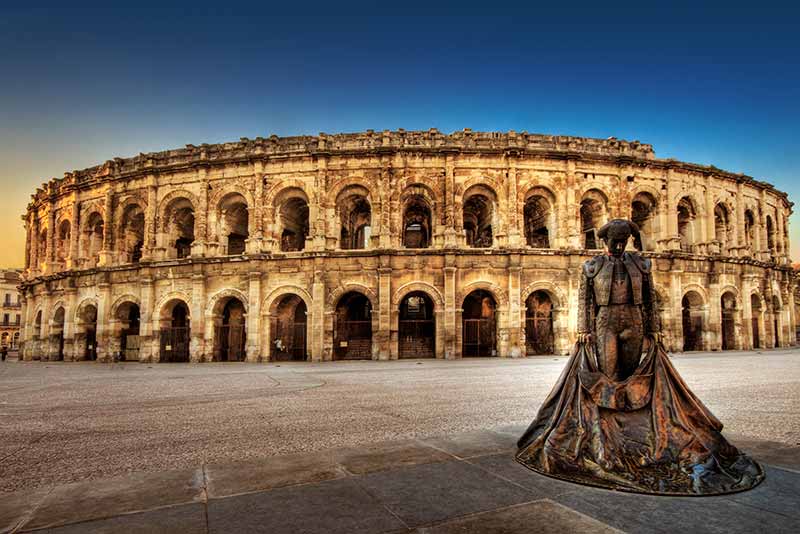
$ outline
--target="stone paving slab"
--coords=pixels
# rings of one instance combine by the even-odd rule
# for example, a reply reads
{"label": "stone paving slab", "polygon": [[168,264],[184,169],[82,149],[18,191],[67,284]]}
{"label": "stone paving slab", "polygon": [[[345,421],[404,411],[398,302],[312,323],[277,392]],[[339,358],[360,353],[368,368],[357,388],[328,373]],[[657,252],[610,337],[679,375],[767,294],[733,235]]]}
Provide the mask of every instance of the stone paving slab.
{"label": "stone paving slab", "polygon": [[209,533],[258,532],[277,534],[302,532],[306,534],[331,534],[374,533],[405,529],[406,525],[360,486],[353,478],[322,482],[317,484],[282,488],[267,492],[210,500],[208,504]]}
{"label": "stone paving slab", "polygon": [[203,481],[202,470],[179,470],[157,473],[139,473],[128,476],[98,481],[89,481],[65,485],[53,489],[34,511],[31,518],[25,525],[25,529],[34,529],[115,516],[122,514],[195,501],[203,498]]}
{"label": "stone paving slab", "polygon": [[[368,446],[270,458],[263,461],[229,465],[205,465],[197,469],[138,474],[113,479],[82,482],[23,493],[0,494],[0,532],[46,529],[55,532],[298,532],[436,532],[530,532],[534,524],[536,531],[559,532],[573,531],[606,532],[614,528],[627,532],[796,532],[800,519],[800,472],[767,465],[767,480],[752,491],[717,497],[660,497],[623,493],[576,485],[539,475],[514,461],[513,454],[518,427],[451,435],[445,437],[374,444]],[[757,459],[777,458],[796,466],[800,458],[792,446],[737,437],[731,439]]]}
{"label": "stone paving slab", "polygon": [[547,499],[456,519],[435,526],[418,528],[415,533],[421,534],[464,534],[468,533],[495,534],[511,534],[527,532],[535,532],[539,534],[570,534],[574,533],[601,534],[611,534],[619,531],[557,503]]}

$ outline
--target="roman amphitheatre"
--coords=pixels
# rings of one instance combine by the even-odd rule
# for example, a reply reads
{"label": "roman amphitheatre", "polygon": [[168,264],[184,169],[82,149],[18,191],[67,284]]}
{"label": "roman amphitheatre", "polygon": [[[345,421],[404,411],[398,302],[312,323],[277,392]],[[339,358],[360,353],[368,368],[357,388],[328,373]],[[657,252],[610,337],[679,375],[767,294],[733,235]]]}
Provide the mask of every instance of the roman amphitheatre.
{"label": "roman amphitheatre", "polygon": [[219,144],[204,144],[122,158],[49,180],[36,191],[24,217],[27,235],[24,293],[24,360],[180,362],[310,360],[495,357],[507,358],[566,353],[574,340],[579,269],[586,259],[602,252],[596,232],[610,218],[630,218],[642,229],[644,253],[653,259],[657,296],[667,347],[672,351],[748,349],[793,346],[796,322],[792,272],[789,263],[788,218],[793,208],[786,195],[766,182],[713,167],[657,158],[652,146],[635,141],[531,134],[460,131],[448,135],[434,129],[251,139]]}

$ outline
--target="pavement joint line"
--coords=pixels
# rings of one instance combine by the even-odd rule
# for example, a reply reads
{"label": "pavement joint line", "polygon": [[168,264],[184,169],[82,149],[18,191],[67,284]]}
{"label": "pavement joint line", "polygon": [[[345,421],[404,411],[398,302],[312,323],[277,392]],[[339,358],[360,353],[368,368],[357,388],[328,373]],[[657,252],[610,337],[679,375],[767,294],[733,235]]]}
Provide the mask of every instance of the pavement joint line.
{"label": "pavement joint line", "polygon": [[419,441],[426,446],[441,452],[448,455],[455,459],[460,461],[464,459],[450,452],[435,446],[422,440]]}
{"label": "pavement joint line", "polygon": [[37,511],[39,510],[46,499],[58,487],[56,486],[50,488],[34,506],[29,509],[28,513],[24,514],[17,523],[9,532],[9,534],[14,534],[18,532],[21,532],[24,525],[31,521]]}
{"label": "pavement joint line", "polygon": [[360,483],[359,479],[360,477],[354,477],[354,483],[363,491],[372,498],[384,508],[388,513],[394,517],[403,525],[406,530],[411,531],[411,527],[396,513],[385,503],[383,502],[375,495]]}
{"label": "pavement joint line", "polygon": [[753,509],[757,510],[764,513],[778,515],[785,518],[792,520],[798,521],[797,516],[793,516],[780,512],[766,509],[757,505],[741,501],[738,501],[732,498],[728,497],[724,497],[723,499],[728,502],[734,505],[738,506],[742,506]]}
{"label": "pavement joint line", "polygon": [[206,465],[204,462],[201,467],[203,480],[202,499],[204,514],[205,523],[205,527],[206,533],[210,533],[210,526],[208,510],[208,478],[206,469]]}
{"label": "pavement joint line", "polygon": [[599,523],[608,528],[612,530],[621,534],[626,534],[624,530],[619,529],[600,520],[563,504],[552,500],[548,498],[544,498],[543,500],[552,502],[555,505],[566,510],[576,514],[594,523]]}

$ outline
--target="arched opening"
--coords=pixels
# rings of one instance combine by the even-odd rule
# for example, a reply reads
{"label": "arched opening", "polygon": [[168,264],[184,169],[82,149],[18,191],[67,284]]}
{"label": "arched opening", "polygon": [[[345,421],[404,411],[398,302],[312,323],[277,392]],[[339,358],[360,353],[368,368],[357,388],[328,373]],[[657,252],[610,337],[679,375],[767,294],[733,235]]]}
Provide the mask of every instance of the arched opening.
{"label": "arched opening", "polygon": [[46,229],[41,232],[39,236],[38,247],[38,261],[40,264],[47,262],[47,233]]}
{"label": "arched opening", "polygon": [[695,291],[689,291],[683,296],[682,301],[683,351],[697,351],[703,349],[702,341],[703,323],[703,301],[701,296]]}
{"label": "arched opening", "polygon": [[602,244],[597,235],[597,230],[605,223],[607,199],[604,194],[597,190],[592,189],[586,192],[583,197],[580,204],[580,208],[581,230],[583,238],[583,248],[589,250],[602,248]]}
{"label": "arched opening", "polygon": [[50,332],[50,338],[52,346],[51,350],[55,360],[60,361],[64,361],[64,337],[65,309],[61,306],[59,306],[54,314]]}
{"label": "arched opening", "polygon": [[750,248],[751,253],[754,252],[755,244],[755,238],[754,233],[755,221],[754,216],[752,211],[748,209],[745,211],[744,218],[744,229],[745,245]]}
{"label": "arched opening", "polygon": [[306,361],[308,356],[307,349],[307,305],[298,295],[290,294],[282,297],[277,303],[271,313],[270,344],[270,361]]}
{"label": "arched opening", "polygon": [[99,261],[99,256],[103,245],[104,233],[104,223],[103,219],[99,213],[93,212],[88,218],[83,234],[84,245],[82,249],[84,257],[88,262],[90,267],[96,266]]}
{"label": "arched opening", "polygon": [[721,312],[722,334],[722,350],[732,350],[736,348],[735,329],[736,299],[732,292],[725,292],[721,298]]}
{"label": "arched opening", "polygon": [[181,300],[173,299],[162,308],[160,319],[160,362],[189,362],[190,334],[190,315],[188,305]]}
{"label": "arched opening", "polygon": [[766,223],[767,243],[768,249],[773,255],[776,251],[775,246],[775,228],[772,217],[768,214],[766,217]]}
{"label": "arched opening", "polygon": [[462,316],[462,353],[463,357],[480,356],[496,356],[496,303],[492,294],[484,290],[475,290],[464,298]]}
{"label": "arched opening", "polygon": [[405,296],[399,305],[398,342],[398,352],[399,358],[435,358],[435,344],[436,330],[433,300],[426,293],[419,291],[414,291]]}
{"label": "arched opening", "polygon": [[680,247],[683,252],[692,252],[695,241],[695,222],[697,215],[694,205],[689,197],[683,197],[679,202],[677,207],[678,231],[680,238]]}
{"label": "arched opening", "polygon": [[639,227],[642,240],[642,245],[644,250],[655,250],[654,241],[657,234],[656,229],[657,202],[650,193],[642,192],[636,194],[631,203],[631,220]]}
{"label": "arched opening", "polygon": [[544,195],[534,192],[526,199],[523,210],[524,224],[524,228],[526,243],[529,247],[538,248],[551,248],[550,240],[552,232],[552,209],[550,200]]}
{"label": "arched opening", "polygon": [[177,198],[170,203],[166,213],[166,238],[169,258],[188,258],[191,254],[191,248],[195,238],[195,217],[194,208],[189,200],[185,198]]}
{"label": "arched opening", "polygon": [[351,359],[372,359],[372,312],[370,300],[363,294],[356,292],[348,292],[340,298],[336,308],[334,320],[334,356],[336,360]]}
{"label": "arched opening", "polygon": [[750,296],[751,302],[751,328],[753,348],[762,348],[760,332],[760,322],[762,310],[761,301],[758,295],[754,293]]}
{"label": "arched opening", "polygon": [[546,291],[539,290],[534,292],[526,299],[526,321],[525,325],[526,355],[554,354],[553,302]]}
{"label": "arched opening", "polygon": [[773,347],[780,347],[780,321],[779,321],[781,310],[781,304],[779,299],[776,295],[772,295],[772,306],[773,328]]}
{"label": "arched opening", "polygon": [[13,339],[11,348],[14,349],[18,349],[19,345],[20,332],[15,332],[13,335]]}
{"label": "arched opening", "polygon": [[339,213],[341,227],[340,240],[340,248],[343,250],[364,249],[368,247],[371,235],[371,207],[367,197],[368,193],[366,189],[360,186],[354,186],[340,194],[337,200],[337,209]]}
{"label": "arched opening", "polygon": [[137,263],[141,260],[144,241],[145,221],[143,209],[138,204],[133,204],[126,207],[123,213],[119,243],[120,261],[127,263]]}
{"label": "arched opening", "polygon": [[403,215],[403,246],[406,248],[429,248],[431,239],[432,223],[431,208],[426,199],[420,196],[414,195],[409,198],[405,205]]}
{"label": "arched opening", "polygon": [[77,329],[76,340],[78,347],[83,350],[83,360],[94,361],[97,359],[97,307],[93,304],[85,304],[79,311],[77,317]]}
{"label": "arched opening", "polygon": [[494,197],[492,192],[481,188],[475,188],[475,192],[465,198],[463,206],[463,227],[465,234],[467,246],[473,248],[488,248],[493,246],[493,211]]}
{"label": "arched opening", "polygon": [[249,236],[248,206],[245,197],[239,193],[230,193],[223,197],[218,206],[218,234],[221,246],[227,255],[239,255],[244,253],[246,248],[246,242]]}
{"label": "arched opening", "polygon": [[58,261],[63,262],[66,260],[69,254],[69,245],[71,237],[71,223],[67,220],[62,220],[58,227],[56,250],[56,256]]}
{"label": "arched opening", "polygon": [[280,250],[285,252],[300,251],[304,250],[306,241],[309,231],[309,207],[303,193],[303,197],[295,197],[287,199],[280,205],[279,214],[281,232],[280,239]]}
{"label": "arched opening", "polygon": [[35,316],[34,325],[34,336],[39,339],[41,339],[43,333],[42,326],[42,320],[43,314],[42,310],[39,310]]}
{"label": "arched opening", "polygon": [[732,226],[730,222],[730,215],[729,211],[725,205],[719,202],[714,209],[715,231],[715,238],[720,244],[720,253],[723,253],[732,242]]}
{"label": "arched opening", "polygon": [[213,319],[214,323],[214,349],[213,360],[227,362],[244,361],[246,356],[245,348],[246,340],[246,316],[244,304],[238,298],[230,297],[221,301],[217,304]]}
{"label": "arched opening", "polygon": [[118,323],[119,327],[119,335],[120,359],[126,361],[139,361],[140,337],[140,308],[135,302],[126,302],[118,306],[115,319]]}

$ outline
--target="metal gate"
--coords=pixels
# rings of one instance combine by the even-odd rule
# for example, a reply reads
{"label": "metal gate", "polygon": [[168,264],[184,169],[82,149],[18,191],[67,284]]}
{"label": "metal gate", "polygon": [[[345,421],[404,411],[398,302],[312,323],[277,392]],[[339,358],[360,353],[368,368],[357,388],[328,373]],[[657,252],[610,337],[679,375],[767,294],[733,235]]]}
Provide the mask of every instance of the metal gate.
{"label": "metal gate", "polygon": [[95,329],[87,329],[86,332],[84,356],[84,360],[95,361],[97,358],[96,333]]}
{"label": "metal gate", "polygon": [[337,322],[334,343],[335,359],[372,359],[372,320],[346,320]]}
{"label": "metal gate", "polygon": [[160,362],[189,362],[190,327],[171,327],[160,330]]}
{"label": "metal gate", "polygon": [[245,325],[223,325],[215,328],[215,346],[214,361],[244,361],[246,356],[245,347],[246,338],[245,329]]}
{"label": "metal gate", "polygon": [[725,311],[722,312],[722,346],[723,350],[731,350],[735,348],[735,322],[733,314]]}
{"label": "metal gate", "polygon": [[270,359],[274,361],[305,361],[307,357],[306,334],[307,336],[307,323],[297,323],[293,321],[282,321],[274,320],[272,327],[272,331],[271,352]]}
{"label": "metal gate", "polygon": [[549,315],[545,317],[526,318],[526,354],[531,355],[554,354],[554,335],[553,330],[552,319]]}
{"label": "metal gate", "polygon": [[760,348],[759,322],[758,317],[753,317],[751,320],[752,328],[753,348]]}
{"label": "metal gate", "polygon": [[140,335],[135,335],[123,334],[121,341],[122,344],[121,349],[122,360],[126,361],[139,361]]}
{"label": "metal gate", "polygon": [[477,319],[463,319],[463,356],[496,356],[496,349],[495,342],[496,338],[495,329],[495,322],[494,318],[481,318]]}
{"label": "metal gate", "polygon": [[435,358],[435,320],[431,319],[415,320],[407,319],[399,321],[398,335],[399,351],[399,358]]}

